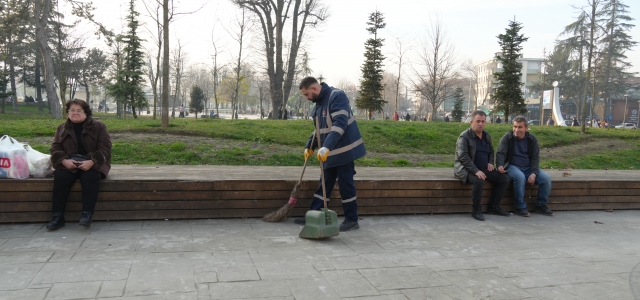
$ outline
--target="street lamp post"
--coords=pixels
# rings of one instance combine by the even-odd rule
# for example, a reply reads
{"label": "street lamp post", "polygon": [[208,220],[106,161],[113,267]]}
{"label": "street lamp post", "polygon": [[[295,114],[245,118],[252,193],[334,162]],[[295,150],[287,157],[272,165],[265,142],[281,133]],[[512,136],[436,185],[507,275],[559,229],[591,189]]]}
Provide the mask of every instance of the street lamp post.
{"label": "street lamp post", "polygon": [[625,96],[625,105],[624,109],[623,124],[623,126],[626,122],[627,107],[628,103],[628,96],[627,94],[623,95]]}

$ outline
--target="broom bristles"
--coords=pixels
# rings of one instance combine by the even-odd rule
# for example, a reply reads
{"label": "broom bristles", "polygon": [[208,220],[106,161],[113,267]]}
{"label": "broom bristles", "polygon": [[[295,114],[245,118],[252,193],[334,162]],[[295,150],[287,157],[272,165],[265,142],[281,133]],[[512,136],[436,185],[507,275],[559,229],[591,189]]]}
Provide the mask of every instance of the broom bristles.
{"label": "broom bristles", "polygon": [[269,213],[263,216],[263,220],[267,222],[279,222],[285,220],[289,216],[295,205],[297,201],[297,195],[300,189],[300,181],[294,187],[291,194],[288,202],[284,206],[277,210]]}

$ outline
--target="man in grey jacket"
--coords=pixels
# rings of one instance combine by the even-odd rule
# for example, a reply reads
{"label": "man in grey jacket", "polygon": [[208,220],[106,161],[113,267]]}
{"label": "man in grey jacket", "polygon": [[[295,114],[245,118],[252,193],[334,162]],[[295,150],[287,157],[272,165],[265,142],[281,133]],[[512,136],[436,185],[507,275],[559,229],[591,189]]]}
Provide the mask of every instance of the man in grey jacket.
{"label": "man in grey jacket", "polygon": [[496,165],[500,173],[506,174],[513,180],[514,188],[515,214],[528,218],[530,214],[526,207],[524,200],[525,184],[538,184],[538,193],[535,212],[552,217],[555,214],[547,208],[548,200],[551,189],[551,180],[548,174],[539,169],[539,164],[540,160],[539,151],[539,144],[537,138],[532,134],[528,132],[527,118],[523,116],[518,116],[513,119],[513,130],[505,134],[501,139],[496,156]]}
{"label": "man in grey jacket", "polygon": [[482,111],[476,111],[472,113],[471,127],[460,134],[457,141],[454,168],[455,177],[459,179],[464,183],[473,185],[472,192],[472,217],[477,220],[481,221],[485,220],[482,210],[481,200],[485,182],[488,181],[493,184],[493,190],[487,211],[487,214],[493,214],[501,216],[508,216],[511,214],[504,211],[499,205],[509,182],[509,177],[504,174],[498,172],[494,167],[494,149],[492,145],[490,134],[483,129],[486,123],[486,114]]}

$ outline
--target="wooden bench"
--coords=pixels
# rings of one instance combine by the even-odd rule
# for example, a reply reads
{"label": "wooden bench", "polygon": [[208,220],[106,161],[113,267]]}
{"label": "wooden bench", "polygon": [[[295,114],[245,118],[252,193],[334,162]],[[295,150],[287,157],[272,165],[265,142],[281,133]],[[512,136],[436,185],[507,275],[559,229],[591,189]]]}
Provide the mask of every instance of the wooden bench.
{"label": "wooden bench", "polygon": [[[114,165],[109,177],[103,181],[93,220],[203,219],[208,218],[256,218],[279,208],[287,202],[290,192],[300,175],[301,167],[205,166],[184,166]],[[464,185],[454,178],[452,169],[398,168],[375,168],[357,167],[356,184],[358,191],[359,214],[364,215],[457,213],[467,213],[471,211],[470,185]],[[640,171],[577,170],[569,171],[545,170],[552,178],[553,185],[549,206],[553,211],[574,210],[599,210],[640,209]],[[44,222],[50,219],[51,202],[53,182],[52,178],[37,179],[33,178],[24,180],[0,179],[0,223],[27,222]],[[309,206],[311,197],[317,187],[320,174],[318,166],[309,166],[304,177],[298,203],[291,216],[303,216]],[[77,182],[72,189],[66,213],[67,220],[78,220],[81,208],[81,186]],[[335,212],[342,213],[337,185],[329,205]],[[538,188],[534,186],[525,192],[525,201],[531,205],[535,203]],[[506,210],[513,210],[512,191],[509,187],[501,206]],[[483,200],[485,205],[491,192],[491,185],[486,184]]]}

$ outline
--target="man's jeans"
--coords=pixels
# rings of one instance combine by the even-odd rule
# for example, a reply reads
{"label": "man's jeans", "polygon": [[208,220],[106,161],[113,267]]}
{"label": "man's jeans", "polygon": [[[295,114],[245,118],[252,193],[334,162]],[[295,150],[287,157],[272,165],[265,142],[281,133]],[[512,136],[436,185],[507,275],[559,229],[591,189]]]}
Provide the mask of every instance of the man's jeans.
{"label": "man's jeans", "polygon": [[[509,165],[506,170],[508,175],[513,182],[515,206],[518,209],[526,208],[526,204],[524,201],[525,185],[527,184],[527,180],[531,173],[530,167],[520,167],[512,165]],[[551,180],[548,174],[540,170],[535,182],[538,186],[538,193],[536,205],[548,205],[548,198],[551,191]]]}

